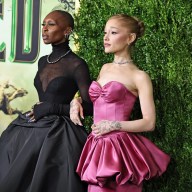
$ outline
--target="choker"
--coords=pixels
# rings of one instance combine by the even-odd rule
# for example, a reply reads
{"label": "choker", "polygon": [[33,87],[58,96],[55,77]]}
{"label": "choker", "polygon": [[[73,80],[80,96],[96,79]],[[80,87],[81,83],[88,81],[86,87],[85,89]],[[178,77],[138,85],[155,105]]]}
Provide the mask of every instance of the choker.
{"label": "choker", "polygon": [[65,54],[60,56],[59,58],[54,61],[50,61],[49,58],[51,54],[50,53],[47,57],[47,62],[50,64],[56,63],[61,59],[67,55],[71,50],[68,50]]}
{"label": "choker", "polygon": [[122,62],[116,62],[114,59],[113,63],[116,64],[123,64],[132,63],[133,61],[134,60],[129,60]]}

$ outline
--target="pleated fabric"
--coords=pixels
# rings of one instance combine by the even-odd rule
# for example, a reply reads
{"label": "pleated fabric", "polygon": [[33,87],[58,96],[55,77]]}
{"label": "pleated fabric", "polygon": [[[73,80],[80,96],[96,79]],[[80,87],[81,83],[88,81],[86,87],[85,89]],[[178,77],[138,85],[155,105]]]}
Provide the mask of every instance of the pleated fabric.
{"label": "pleated fabric", "polygon": [[3,192],[86,192],[87,188],[86,184],[80,180],[80,178],[75,171],[82,149],[87,137],[87,134],[84,127],[74,125],[68,117],[54,116],[56,115],[45,117],[36,123],[28,123],[28,119],[24,115],[20,115],[16,120],[12,122],[6,130],[2,134],[0,141],[0,191]]}

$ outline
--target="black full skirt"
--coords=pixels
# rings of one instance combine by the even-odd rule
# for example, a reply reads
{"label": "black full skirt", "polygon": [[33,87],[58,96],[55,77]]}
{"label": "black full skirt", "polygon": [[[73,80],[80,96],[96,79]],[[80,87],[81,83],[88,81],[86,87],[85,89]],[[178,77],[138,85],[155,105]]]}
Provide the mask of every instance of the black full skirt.
{"label": "black full skirt", "polygon": [[14,120],[2,134],[0,138],[0,192],[87,192],[86,184],[81,181],[79,176],[75,172],[79,158],[87,137],[87,134],[84,128],[85,127],[74,125],[68,117],[51,116],[45,117],[37,122],[32,123],[28,123],[28,119],[24,115],[20,115],[16,120]]}

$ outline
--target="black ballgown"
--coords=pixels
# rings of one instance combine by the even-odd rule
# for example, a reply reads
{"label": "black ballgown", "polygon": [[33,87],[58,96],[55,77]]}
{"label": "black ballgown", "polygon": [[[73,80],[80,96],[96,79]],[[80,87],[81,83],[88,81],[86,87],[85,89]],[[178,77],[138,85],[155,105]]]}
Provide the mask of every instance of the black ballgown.
{"label": "black ballgown", "polygon": [[[34,108],[34,114],[37,120],[36,122],[28,122],[29,118],[24,114],[19,115],[8,127],[2,134],[0,138],[0,192],[85,192],[87,186],[80,179],[75,170],[83,147],[87,137],[85,127],[74,125],[69,118],[70,103],[78,89],[83,100],[84,113],[87,115],[92,115],[92,105],[88,93],[88,89],[91,82],[88,67],[85,61],[71,51],[64,57],[56,63],[47,63],[47,56],[43,56],[38,63],[38,70],[34,80],[34,84],[38,93],[40,104]],[[55,60],[69,50],[68,41],[59,45],[53,46],[53,51],[50,57],[51,60]]]}

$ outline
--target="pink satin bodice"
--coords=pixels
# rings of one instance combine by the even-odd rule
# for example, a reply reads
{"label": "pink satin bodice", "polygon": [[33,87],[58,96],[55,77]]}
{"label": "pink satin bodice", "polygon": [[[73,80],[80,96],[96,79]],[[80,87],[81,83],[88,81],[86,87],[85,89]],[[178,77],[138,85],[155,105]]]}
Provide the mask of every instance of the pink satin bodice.
{"label": "pink satin bodice", "polygon": [[119,120],[117,121],[129,120],[130,115],[137,97],[130,92],[122,83],[115,81],[111,81],[102,86],[97,82],[93,81],[89,89],[89,94],[92,101],[94,105],[94,123],[96,123],[102,120]]}

